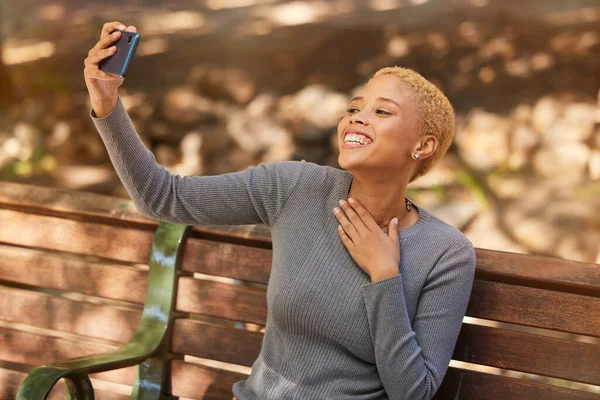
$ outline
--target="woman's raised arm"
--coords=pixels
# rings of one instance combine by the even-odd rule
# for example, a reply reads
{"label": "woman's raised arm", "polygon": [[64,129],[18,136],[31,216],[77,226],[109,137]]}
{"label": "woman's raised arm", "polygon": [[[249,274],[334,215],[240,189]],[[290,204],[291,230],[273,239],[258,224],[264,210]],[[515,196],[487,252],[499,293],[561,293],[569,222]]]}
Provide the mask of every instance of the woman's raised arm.
{"label": "woman's raised arm", "polygon": [[145,146],[136,131],[119,97],[117,103],[109,114],[101,118],[96,117],[94,109],[91,113],[91,117],[108,151],[112,163],[125,187],[139,210],[143,213],[154,218],[170,222],[192,225],[199,224],[234,225],[264,223],[269,226],[273,224],[298,181],[305,162],[299,161],[285,161],[249,167],[244,171],[212,176],[183,177],[171,174],[157,163],[155,157]]}

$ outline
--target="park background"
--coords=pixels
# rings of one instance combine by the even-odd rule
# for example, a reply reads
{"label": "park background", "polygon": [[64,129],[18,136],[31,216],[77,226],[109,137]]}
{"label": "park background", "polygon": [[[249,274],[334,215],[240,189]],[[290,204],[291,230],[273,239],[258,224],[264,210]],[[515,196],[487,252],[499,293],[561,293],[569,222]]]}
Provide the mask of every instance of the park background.
{"label": "park background", "polygon": [[600,82],[600,1],[566,0],[333,0],[293,1],[271,0],[86,1],[4,0],[0,2],[0,180],[13,181],[127,197],[89,116],[90,105],[83,78],[83,61],[98,39],[103,22],[117,20],[137,27],[142,40],[120,93],[139,133],[162,165],[177,174],[210,175],[238,171],[261,162],[300,159],[338,167],[335,127],[355,90],[380,66],[399,65],[415,69],[445,91],[458,113],[455,141],[445,158],[426,176],[409,185],[408,197],[464,232],[477,247],[600,263],[600,109],[598,93]]}

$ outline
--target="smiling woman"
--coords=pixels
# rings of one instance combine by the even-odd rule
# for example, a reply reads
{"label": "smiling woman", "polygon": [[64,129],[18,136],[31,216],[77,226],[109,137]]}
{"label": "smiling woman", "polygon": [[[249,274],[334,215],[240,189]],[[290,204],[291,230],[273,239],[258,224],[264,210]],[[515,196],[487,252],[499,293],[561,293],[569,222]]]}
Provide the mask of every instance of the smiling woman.
{"label": "smiling woman", "polygon": [[[370,80],[339,125],[340,164],[344,170],[302,161],[263,163],[238,172],[214,176],[180,177],[162,168],[140,139],[116,91],[121,82],[100,83],[109,78],[97,72],[97,65],[114,39],[108,35],[121,24],[117,22],[105,25],[102,38],[86,59],[86,79],[94,107],[90,114],[105,144],[116,171],[140,211],[156,219],[183,224],[213,224],[220,225],[265,224],[271,229],[273,257],[267,297],[268,311],[262,348],[247,379],[234,384],[233,393],[238,400],[271,399],[423,400],[432,398],[442,382],[454,349],[471,290],[475,267],[475,253],[471,243],[463,234],[404,197],[407,184],[429,168],[429,164],[443,155],[453,134],[453,110],[443,95],[416,73],[401,69],[385,70]],[[388,222],[388,233],[379,227]]]}

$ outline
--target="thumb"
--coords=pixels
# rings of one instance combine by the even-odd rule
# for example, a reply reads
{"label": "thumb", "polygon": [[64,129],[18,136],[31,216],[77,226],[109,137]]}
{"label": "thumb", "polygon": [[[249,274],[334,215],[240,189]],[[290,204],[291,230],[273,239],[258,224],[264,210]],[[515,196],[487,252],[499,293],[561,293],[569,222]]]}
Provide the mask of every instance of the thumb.
{"label": "thumb", "polygon": [[395,217],[390,221],[389,226],[389,236],[392,240],[393,242],[397,243],[398,241],[398,219],[399,218]]}

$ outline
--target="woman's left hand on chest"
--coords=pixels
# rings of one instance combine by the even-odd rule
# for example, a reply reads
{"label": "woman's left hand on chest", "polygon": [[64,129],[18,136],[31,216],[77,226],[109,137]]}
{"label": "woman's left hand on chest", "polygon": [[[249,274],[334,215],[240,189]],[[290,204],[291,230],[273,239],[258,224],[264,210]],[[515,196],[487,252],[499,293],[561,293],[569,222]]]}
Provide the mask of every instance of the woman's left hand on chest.
{"label": "woman's left hand on chest", "polygon": [[383,231],[369,213],[357,200],[349,199],[349,201],[340,200],[340,205],[347,217],[336,206],[334,213],[339,222],[338,233],[343,243],[357,264],[371,277],[371,281],[375,282],[395,276],[399,274],[400,254],[400,245],[398,235],[397,219],[392,219],[389,224],[389,235]]}

